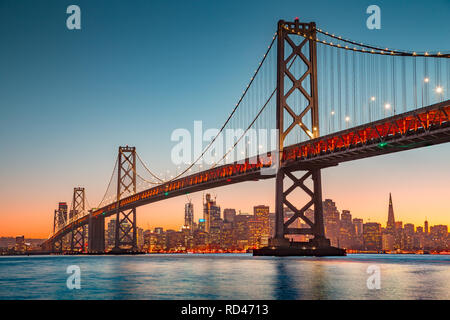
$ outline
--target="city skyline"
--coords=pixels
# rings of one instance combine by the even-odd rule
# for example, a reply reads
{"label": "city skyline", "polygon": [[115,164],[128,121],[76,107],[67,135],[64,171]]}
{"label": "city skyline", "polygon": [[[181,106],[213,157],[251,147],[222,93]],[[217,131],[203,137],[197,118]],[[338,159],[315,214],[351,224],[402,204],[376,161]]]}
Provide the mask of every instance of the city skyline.
{"label": "city skyline", "polygon": [[[279,18],[292,19],[297,16],[303,21],[314,21],[322,28],[356,40],[421,51],[442,49],[441,35],[429,30],[441,30],[441,34],[448,34],[449,28],[445,9],[450,7],[448,1],[436,1],[443,10],[437,10],[418,1],[411,1],[407,6],[380,0],[383,16],[383,27],[376,31],[365,28],[366,4],[359,1],[350,1],[345,8],[339,3],[327,2],[304,4],[297,1],[289,1],[282,8],[268,1],[239,4],[240,10],[236,10],[237,4],[232,2],[213,5],[204,0],[194,4],[184,3],[175,8],[163,3],[137,2],[132,8],[118,2],[80,3],[83,11],[83,28],[78,32],[66,30],[64,5],[34,4],[33,10],[24,10],[25,2],[3,5],[0,15],[2,30],[10,30],[4,38],[10,45],[0,52],[0,65],[9,76],[0,78],[0,84],[4,90],[0,130],[5,138],[0,143],[4,153],[0,170],[0,219],[0,234],[11,236],[23,234],[45,238],[52,232],[53,212],[59,201],[70,202],[73,187],[82,186],[86,188],[88,202],[94,207],[101,199],[111,172],[118,145],[134,145],[145,161],[158,173],[176,172],[175,166],[168,168],[171,147],[170,134],[176,128],[192,128],[194,120],[203,120],[206,127],[220,127],[245,86],[272,36]],[[346,163],[322,170],[323,198],[331,198],[357,216],[381,221],[385,204],[384,194],[391,190],[397,199],[397,215],[418,225],[426,217],[435,224],[450,224],[447,204],[450,149],[446,144]],[[220,194],[222,207],[239,207],[244,212],[251,212],[252,201],[274,207],[274,180],[270,180],[209,190]],[[184,196],[137,208],[138,225],[162,225],[174,228],[183,220]],[[123,113],[133,118],[133,125],[125,125],[120,131],[116,125],[123,120]],[[211,31],[202,25],[214,25],[215,36],[222,41],[203,41],[211,37]],[[174,93],[169,83],[177,76],[182,84]],[[192,195],[196,209],[201,207],[201,192]],[[422,40],[410,49],[409,34]],[[427,20],[427,28],[410,22]],[[159,31],[163,29],[174,38],[167,38]],[[253,30],[252,38],[240,30]],[[177,50],[180,45],[184,48],[182,54]],[[324,3],[330,10],[322,11]],[[175,19],[178,23],[166,24]]]}
{"label": "city skyline", "polygon": [[163,1],[83,0],[71,1],[1,0],[0,103],[0,300],[13,311],[19,301],[72,301],[77,304],[87,301],[131,301],[134,306],[122,309],[135,312],[136,301],[153,314],[163,314],[168,318],[274,318],[303,309],[299,304],[310,301],[350,302],[450,300],[450,48],[446,48],[450,33],[450,0],[346,0],[243,0],[187,0]]}
{"label": "city skyline", "polygon": [[[146,228],[137,227],[137,248],[145,252],[243,252],[249,249],[257,249],[268,245],[275,232],[275,215],[267,205],[253,205],[253,213],[238,212],[233,208],[222,208],[215,197],[208,193],[204,197],[202,209],[203,213],[197,221],[193,221],[193,207],[191,199],[185,204],[185,219],[182,227],[175,229],[166,229],[162,227]],[[363,252],[410,253],[448,252],[448,240],[449,234],[447,225],[435,225],[425,221],[420,225],[415,225],[407,221],[400,221],[395,218],[394,202],[390,193],[386,212],[385,227],[378,221],[365,221],[357,216],[353,216],[349,210],[339,211],[333,199],[323,199],[325,235],[330,241],[333,246],[344,248],[351,253]],[[114,217],[109,220],[106,233],[107,251],[112,250],[114,245],[116,223]],[[305,243],[312,237],[308,235],[287,235],[288,239],[297,243]],[[289,220],[294,213],[288,208],[284,208],[285,221]],[[305,210],[305,216],[313,222],[314,214],[312,209]],[[306,224],[300,221],[293,227],[304,228]],[[123,227],[127,229],[127,221]]]}
{"label": "city skyline", "polygon": [[[140,223],[138,219],[137,225],[140,229],[147,230],[161,229],[168,230],[181,231],[185,226],[184,222],[186,218],[185,214],[186,206],[190,203],[192,212],[193,222],[198,224],[200,220],[204,220],[204,211],[205,195],[211,194],[214,199],[214,206],[217,200],[217,204],[221,218],[225,218],[225,210],[234,210],[236,215],[253,215],[253,211],[255,207],[262,206],[268,207],[271,215],[275,213],[274,212],[269,204],[261,203],[251,205],[251,209],[245,211],[233,206],[225,206],[220,203],[220,196],[210,192],[203,192],[201,200],[200,207],[196,209],[196,204],[191,200],[194,198],[191,194],[184,203],[185,205],[181,210],[179,222],[172,225]],[[370,217],[364,217],[355,213],[350,209],[341,207],[338,202],[333,200],[333,198],[325,197],[323,198],[324,203],[330,201],[336,204],[336,208],[340,215],[345,212],[350,213],[354,218],[361,219],[366,223],[379,223],[382,228],[388,228],[388,216],[386,213],[390,212],[393,197],[391,193],[388,193],[388,201],[385,201],[386,205],[385,212],[381,214],[381,217],[384,213],[386,219],[382,219],[378,220]],[[429,226],[438,225],[447,225],[449,224],[432,221],[425,215],[422,221],[412,221],[407,219],[409,218],[402,219],[395,208],[395,221],[399,221],[404,224],[413,224],[415,228],[424,226],[427,221]],[[24,236],[28,239],[46,239],[46,237],[42,237],[30,236],[29,234],[21,233],[23,234],[8,235],[0,234],[0,237],[11,237]],[[109,221],[114,220],[114,216],[107,219]]]}
{"label": "city skyline", "polygon": [[[230,206],[224,206],[220,204],[220,197],[216,196],[214,199],[217,203],[218,206],[221,211],[222,218],[224,218],[224,210],[234,210],[236,213],[236,215],[252,215],[255,207],[261,206],[265,206],[269,207],[270,214],[274,214],[274,211],[270,209],[271,207],[265,203],[253,204],[251,210],[246,211]],[[355,216],[354,212],[350,209],[346,208],[340,208],[336,201],[338,211],[342,214],[344,212],[349,212],[355,218],[361,219],[365,222],[372,222],[379,223],[384,228],[388,228],[388,218],[379,221],[370,217],[364,217],[357,215]],[[192,200],[190,200],[184,204],[190,203],[192,205],[193,221],[196,223],[205,218],[204,217],[203,207],[204,203],[202,203],[200,208],[196,210],[196,206],[192,202]],[[173,229],[179,231],[186,225],[180,222],[180,226],[173,228],[172,226],[156,225],[144,225],[137,222],[137,226],[146,230],[151,230],[155,228]],[[414,223],[414,227],[420,226],[424,226],[425,221],[430,225],[439,225],[442,223],[433,223],[433,221],[430,222],[427,216],[426,215],[420,224],[420,222]],[[395,217],[395,221],[405,224],[413,223],[406,219],[400,219],[396,210]],[[390,208],[392,197],[391,193],[389,193],[389,199],[386,207]],[[329,200],[334,201],[333,198],[324,197],[323,202]],[[207,192],[202,195],[204,196],[211,193]],[[109,219],[115,219],[113,217]]]}

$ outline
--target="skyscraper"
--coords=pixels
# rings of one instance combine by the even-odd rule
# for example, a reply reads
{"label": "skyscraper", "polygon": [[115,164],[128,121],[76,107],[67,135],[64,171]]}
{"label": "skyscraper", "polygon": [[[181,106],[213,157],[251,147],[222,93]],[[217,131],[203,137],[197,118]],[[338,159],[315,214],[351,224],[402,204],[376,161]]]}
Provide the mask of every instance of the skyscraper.
{"label": "skyscraper", "polygon": [[355,235],[353,243],[353,248],[357,249],[362,250],[364,249],[363,232],[363,219],[355,218],[352,220],[355,230]]}
{"label": "skyscraper", "polygon": [[365,250],[373,251],[377,251],[381,249],[382,248],[382,244],[381,225],[378,223],[365,223],[363,226],[363,230],[364,244]]}
{"label": "skyscraper", "polygon": [[353,223],[355,227],[355,232],[357,236],[359,236],[363,234],[363,219],[355,218],[353,219]]}
{"label": "skyscraper", "polygon": [[412,250],[414,246],[414,234],[415,236],[414,228],[414,224],[408,223],[407,222],[404,226],[404,242],[403,247],[407,250]]}
{"label": "skyscraper", "polygon": [[203,214],[204,214],[205,226],[205,232],[209,233],[210,244],[219,244],[220,240],[220,230],[221,226],[220,207],[216,205],[216,201],[212,199],[210,194],[206,194],[205,198]]}
{"label": "skyscraper", "polygon": [[137,228],[136,232],[137,234],[136,238],[137,242],[137,246],[139,250],[142,250],[144,245],[144,230],[142,228],[138,227]]}
{"label": "skyscraper", "polygon": [[116,220],[115,219],[111,219],[108,223],[107,225],[106,244],[107,248],[113,248],[115,245],[115,230],[116,226],[115,224]]}
{"label": "skyscraper", "polygon": [[185,204],[185,221],[184,226],[190,230],[191,233],[193,231],[194,221],[194,209],[193,204],[190,200],[189,202]]}
{"label": "skyscraper", "polygon": [[345,248],[351,248],[353,244],[353,240],[355,235],[355,228],[352,222],[352,216],[349,210],[342,210],[340,224],[339,245],[340,247]]}
{"label": "skyscraper", "polygon": [[331,245],[337,247],[339,243],[340,220],[340,215],[335,203],[335,202],[330,199],[326,199],[323,202],[324,225],[325,229],[325,234],[328,239],[330,239]]}
{"label": "skyscraper", "polygon": [[254,206],[254,218],[255,220],[260,222],[259,227],[262,229],[259,231],[260,237],[260,245],[263,246],[268,245],[268,240],[270,235],[269,216],[269,207],[264,205],[257,205],[259,206]]}
{"label": "skyscraper", "polygon": [[235,216],[235,222],[233,230],[234,232],[233,236],[233,240],[238,246],[242,248],[244,245],[244,243],[248,244],[249,234],[249,221],[251,220],[252,216],[247,214],[240,214]]}
{"label": "skyscraper", "polygon": [[223,210],[224,220],[226,222],[233,223],[236,215],[236,210],[234,209],[227,208]]}
{"label": "skyscraper", "polygon": [[389,200],[388,217],[386,231],[388,233],[394,234],[395,232],[395,222],[393,206],[391,192],[389,195]]}

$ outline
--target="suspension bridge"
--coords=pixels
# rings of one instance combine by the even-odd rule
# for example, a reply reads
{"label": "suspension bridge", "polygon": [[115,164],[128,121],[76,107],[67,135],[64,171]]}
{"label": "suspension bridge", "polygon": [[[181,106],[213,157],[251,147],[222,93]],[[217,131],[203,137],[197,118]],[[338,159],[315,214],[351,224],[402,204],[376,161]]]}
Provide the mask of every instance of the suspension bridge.
{"label": "suspension bridge", "polygon": [[[290,255],[295,254],[338,255],[345,254],[344,250],[332,247],[325,236],[323,218],[321,169],[344,162],[443,143],[450,141],[450,54],[442,52],[414,52],[372,45],[344,38],[318,28],[314,22],[308,23],[301,22],[296,18],[294,22],[279,21],[276,32],[248,84],[221,128],[197,157],[168,180],[149,169],[134,147],[119,147],[117,159],[104,197],[95,208],[88,208],[84,187],[75,187],[69,213],[59,209],[55,210],[53,232],[43,244],[43,249],[54,252],[90,252],[99,253],[105,251],[105,218],[115,216],[115,252],[136,251],[136,209],[140,206],[190,193],[241,182],[275,178],[275,234],[267,247],[254,253],[261,255]],[[308,243],[290,243],[285,237],[290,234],[312,235]],[[293,190],[305,193],[309,200],[300,207],[294,206]],[[225,132],[232,129],[239,133],[234,136],[232,145],[224,149],[222,139]],[[291,225],[299,218],[309,227],[296,229]],[[295,214],[287,221],[284,217],[284,207],[291,209]],[[262,133],[275,132],[275,137],[270,144]],[[304,214],[310,208],[314,210],[313,220]],[[69,238],[69,247],[64,247],[63,238]],[[203,169],[193,174],[193,169],[199,166]],[[200,165],[207,157],[209,162],[205,166]]]}

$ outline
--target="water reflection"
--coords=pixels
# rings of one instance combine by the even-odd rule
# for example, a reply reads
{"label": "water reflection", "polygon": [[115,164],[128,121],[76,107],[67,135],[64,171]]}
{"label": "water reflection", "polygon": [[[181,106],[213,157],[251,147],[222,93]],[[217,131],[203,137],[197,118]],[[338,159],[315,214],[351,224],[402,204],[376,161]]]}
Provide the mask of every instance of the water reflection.
{"label": "water reflection", "polygon": [[[335,258],[291,257],[286,258],[264,257],[253,257],[249,255],[206,255],[156,255],[134,256],[84,256],[0,257],[0,299],[279,299],[450,299],[450,256],[357,255]],[[74,264],[81,267],[81,290],[68,290],[66,286],[67,276],[66,267]],[[367,267],[373,264],[379,266],[381,271],[381,290],[368,290],[366,283],[368,276]]]}
{"label": "water reflection", "polygon": [[278,300],[286,299],[286,297],[290,297],[290,299],[300,299],[296,284],[302,281],[302,277],[296,274],[292,274],[289,265],[293,261],[285,260],[279,260],[275,261],[276,266],[274,272],[275,270],[275,282],[273,286],[273,299]]}

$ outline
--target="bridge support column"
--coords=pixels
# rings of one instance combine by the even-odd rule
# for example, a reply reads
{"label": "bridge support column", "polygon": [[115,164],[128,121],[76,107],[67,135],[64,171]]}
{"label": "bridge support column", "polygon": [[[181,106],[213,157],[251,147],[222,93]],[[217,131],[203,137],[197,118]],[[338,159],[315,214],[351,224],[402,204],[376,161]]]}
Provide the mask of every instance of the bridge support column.
{"label": "bridge support column", "polygon": [[54,253],[62,253],[63,251],[63,239],[62,237],[59,239],[55,240],[52,244],[52,250],[50,250]]}
{"label": "bridge support column", "polygon": [[120,201],[122,198],[136,193],[136,151],[135,147],[119,147],[118,164],[118,174],[117,197],[118,204],[116,216],[115,237],[115,246],[113,251],[118,253],[122,252],[137,251],[136,215],[136,208],[121,208]]}
{"label": "bridge support column", "polygon": [[[269,255],[282,256],[305,255],[323,256],[340,255],[345,255],[345,250],[330,246],[330,241],[325,237],[324,226],[322,198],[321,173],[320,168],[314,168],[302,171],[302,176],[298,177],[293,173],[299,169],[289,170],[285,168],[280,168],[277,174],[276,187],[275,218],[275,237],[269,241],[269,246],[258,250],[254,251],[254,255]],[[288,198],[294,190],[301,190],[307,194],[310,198],[301,208],[296,207]],[[309,236],[309,241],[290,241],[285,237],[289,235],[302,235]],[[300,218],[307,226],[302,228],[296,227],[289,227]],[[285,206],[294,213],[290,218],[285,221],[284,208]],[[312,189],[309,188],[305,182],[312,180]],[[285,180],[291,182],[291,185],[285,188]],[[313,209],[313,214],[308,214],[308,209]]]}
{"label": "bridge support column", "polygon": [[73,229],[71,235],[71,251],[74,252],[84,252],[85,248],[86,228],[85,224],[84,226],[80,226]]}
{"label": "bridge support column", "polygon": [[[321,173],[319,168],[315,168],[304,172],[300,178],[296,177],[293,172],[285,169],[280,169],[277,175],[276,204],[276,208],[275,213],[276,217],[275,236],[271,241],[271,246],[293,245],[284,237],[287,235],[301,234],[302,235],[311,235],[314,237],[309,241],[311,246],[320,247],[325,247],[330,246],[330,241],[325,238],[323,215]],[[310,196],[310,200],[299,209],[288,199],[290,193],[299,188]],[[310,228],[288,228],[296,219],[302,219]],[[285,222],[284,208],[285,206],[295,214]],[[314,215],[308,217],[305,213],[314,205]],[[313,184],[313,190],[307,187],[305,183],[310,177]],[[287,178],[293,183],[285,190],[284,179]]]}
{"label": "bridge support column", "polygon": [[93,218],[91,211],[89,219],[88,236],[88,252],[93,253],[103,253],[105,250],[105,221],[104,216],[100,216]]}
{"label": "bridge support column", "polygon": [[[76,187],[73,192],[72,207],[69,213],[69,219],[75,220],[79,217],[83,216],[85,212],[85,188],[81,187]],[[70,245],[70,250],[73,252],[85,252],[86,225],[84,224],[82,225],[78,225],[73,227],[71,234]]]}
{"label": "bridge support column", "polygon": [[[311,139],[319,137],[319,114],[317,75],[316,27],[314,23],[302,23],[297,19],[293,22],[279,21],[277,33],[277,77],[276,126],[278,133],[278,155],[275,165],[277,165],[275,211],[275,235],[267,247],[254,251],[254,255],[343,255],[346,251],[330,247],[330,242],[325,238],[323,220],[322,195],[320,168],[293,168],[286,165],[283,151],[286,138],[291,134],[295,128],[299,128],[303,135]],[[294,206],[286,197],[296,189],[301,189],[309,195],[311,199],[300,209]],[[289,241],[285,236],[294,234],[313,235],[309,242],[297,242]],[[288,228],[297,219],[303,220],[310,228]],[[290,70],[296,59],[301,65],[302,74],[293,74]],[[285,222],[284,217],[284,208],[285,204],[295,214]],[[299,104],[295,104],[295,99],[289,99],[294,92],[300,94],[303,98]],[[314,216],[312,220],[305,215],[306,211],[314,206]],[[313,182],[313,191],[306,186],[305,182],[310,177]],[[293,185],[285,189],[285,178],[289,178]],[[294,175],[295,170],[305,172],[299,179]],[[304,38],[297,44],[292,38],[300,35]],[[286,57],[286,50],[292,52]]]}

